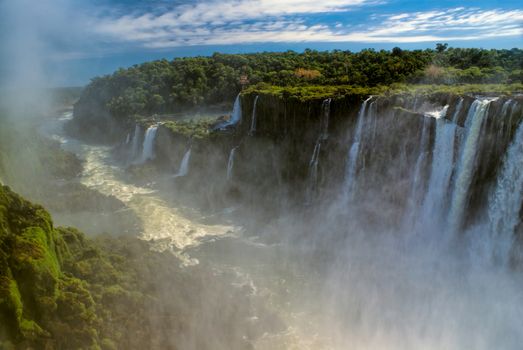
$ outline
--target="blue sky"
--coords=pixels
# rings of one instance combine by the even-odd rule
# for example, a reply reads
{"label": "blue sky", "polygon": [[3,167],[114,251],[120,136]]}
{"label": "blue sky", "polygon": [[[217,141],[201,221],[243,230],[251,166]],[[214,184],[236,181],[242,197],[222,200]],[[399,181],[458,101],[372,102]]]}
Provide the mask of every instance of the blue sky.
{"label": "blue sky", "polygon": [[448,42],[451,46],[495,48],[522,47],[523,29],[523,6],[520,1],[499,1],[345,0],[204,0],[196,1],[174,0],[0,0],[0,38],[5,49],[3,59],[17,60],[5,53],[21,51],[17,56],[23,59],[27,55],[37,55],[42,68],[50,79],[52,85],[84,85],[92,76],[109,73],[116,69],[152,59],[211,54],[216,51],[232,53],[241,52],[300,50],[307,48],[323,50],[338,49],[357,51],[367,47],[388,49],[397,46],[408,49],[434,47],[436,42]]}

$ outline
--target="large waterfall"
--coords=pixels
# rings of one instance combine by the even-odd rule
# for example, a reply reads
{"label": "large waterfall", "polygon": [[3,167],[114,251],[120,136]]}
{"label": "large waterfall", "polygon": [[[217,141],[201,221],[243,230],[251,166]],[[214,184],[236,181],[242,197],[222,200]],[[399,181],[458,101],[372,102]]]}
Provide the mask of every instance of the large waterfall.
{"label": "large waterfall", "polygon": [[[155,156],[158,173],[164,170],[163,162],[174,167],[168,175],[149,181],[155,174],[147,166],[147,187],[133,186],[130,196],[127,176],[106,165],[109,155],[100,156],[95,148],[87,170],[103,167],[105,180],[85,182],[125,200],[146,224],[144,239],[163,248],[174,235],[177,249],[187,262],[200,262],[200,269],[210,268],[219,277],[230,278],[222,295],[213,288],[202,288],[206,300],[225,300],[233,294],[233,312],[239,306],[252,312],[252,317],[229,320],[234,330],[246,320],[257,329],[277,318],[282,327],[252,342],[252,348],[343,349],[519,349],[523,336],[518,327],[523,313],[522,285],[517,262],[522,231],[521,214],[523,198],[523,119],[520,97],[492,99],[468,95],[371,96],[352,106],[355,96],[305,103],[245,95],[244,114],[252,112],[252,119],[233,133],[220,133],[191,137],[162,129],[156,136],[156,125],[145,130],[136,124],[128,148],[138,147],[136,160]],[[201,228],[200,222],[237,225],[234,229],[222,228],[215,239],[215,228]],[[220,315],[223,306],[205,303],[202,314]],[[261,305],[268,305],[274,316],[264,318]],[[237,289],[248,294],[248,299],[236,298]],[[233,115],[241,114],[238,97]],[[318,115],[298,119],[314,109]],[[251,138],[258,125],[264,133]],[[109,188],[117,182],[120,193]],[[131,170],[133,176],[142,176],[142,172]]]}
{"label": "large waterfall", "polygon": [[436,137],[432,157],[432,162],[429,181],[424,200],[422,204],[421,213],[417,216],[420,223],[424,226],[432,227],[440,225],[446,216],[448,194],[454,163],[454,147],[456,135],[456,125],[441,117],[436,120]]}
{"label": "large waterfall", "polygon": [[464,143],[460,151],[460,158],[457,170],[453,191],[450,209],[449,220],[449,226],[452,231],[456,232],[461,228],[470,186],[473,174],[477,152],[477,146],[483,124],[484,119],[488,111],[489,104],[493,100],[483,99],[478,99],[473,102],[470,108],[465,125],[466,133]]}
{"label": "large waterfall", "polygon": [[[520,211],[523,201],[523,123],[521,123],[509,148],[505,157],[502,169],[498,177],[496,186],[491,196],[488,213],[490,224],[491,237],[493,246],[493,252],[496,258],[506,264],[508,261],[509,254],[514,240],[514,232],[520,221]],[[502,114],[505,118],[507,111],[505,105],[511,101],[507,101],[503,107]]]}

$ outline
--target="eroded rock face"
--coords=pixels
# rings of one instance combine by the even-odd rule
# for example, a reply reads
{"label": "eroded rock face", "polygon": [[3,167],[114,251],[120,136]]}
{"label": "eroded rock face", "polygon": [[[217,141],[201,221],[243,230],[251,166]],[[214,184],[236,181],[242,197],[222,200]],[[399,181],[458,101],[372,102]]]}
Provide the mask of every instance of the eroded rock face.
{"label": "eroded rock face", "polygon": [[[326,112],[326,100],[321,99],[304,101],[286,96],[246,94],[241,97],[242,119],[229,130],[204,132],[185,130],[160,125],[155,142],[156,156],[154,163],[165,172],[176,174],[189,147],[191,151],[188,175],[175,180],[184,190],[201,199],[204,205],[215,207],[231,201],[245,204],[274,213],[283,208],[300,207],[333,201],[346,191],[347,166],[350,150],[358,149],[355,162],[356,190],[351,196],[353,202],[370,223],[401,226],[406,212],[413,203],[421,204],[430,181],[436,143],[438,122],[449,125],[453,134],[446,142],[452,141],[453,147],[446,158],[450,177],[445,196],[447,211],[451,210],[451,202],[465,149],[471,122],[475,117],[477,101],[486,99],[484,117],[478,126],[479,134],[471,154],[468,173],[463,175],[467,186],[463,204],[465,214],[459,224],[460,228],[469,226],[484,214],[489,195],[508,148],[523,117],[521,97],[484,97],[439,93],[425,96],[402,95],[380,96],[347,95],[329,100]],[[359,114],[364,105],[361,135],[355,136]],[[227,177],[231,150],[235,148],[233,166]],[[378,213],[372,209],[377,202],[382,210]]]}

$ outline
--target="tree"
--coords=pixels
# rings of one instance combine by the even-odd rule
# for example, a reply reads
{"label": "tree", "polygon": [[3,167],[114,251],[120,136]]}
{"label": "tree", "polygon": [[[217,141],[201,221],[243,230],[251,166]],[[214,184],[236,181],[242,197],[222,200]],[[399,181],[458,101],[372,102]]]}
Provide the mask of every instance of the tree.
{"label": "tree", "polygon": [[436,46],[436,51],[439,53],[443,53],[448,47],[448,43],[443,43],[445,44],[439,43],[437,43]]}

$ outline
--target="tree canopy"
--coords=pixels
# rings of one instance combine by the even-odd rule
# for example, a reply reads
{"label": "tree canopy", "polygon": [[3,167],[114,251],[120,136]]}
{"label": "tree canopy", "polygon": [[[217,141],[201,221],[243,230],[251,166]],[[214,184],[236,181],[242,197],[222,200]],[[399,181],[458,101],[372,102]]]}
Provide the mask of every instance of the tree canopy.
{"label": "tree canopy", "polygon": [[514,83],[523,81],[523,49],[489,50],[473,48],[449,48],[447,44],[438,44],[435,50],[403,50],[397,47],[390,51],[368,49],[356,52],[337,50],[323,52],[308,49],[301,53],[290,51],[278,53],[268,52],[249,54],[226,54],[216,53],[209,57],[177,58],[171,61],[164,59],[133,66],[127,69],[120,69],[110,75],[94,78],[84,91],[78,104],[88,105],[93,103],[117,117],[135,114],[170,113],[204,104],[214,104],[232,100],[246,82],[251,86],[262,83],[282,87],[315,85],[372,87],[397,83],[419,83],[442,84],[471,83]]}

